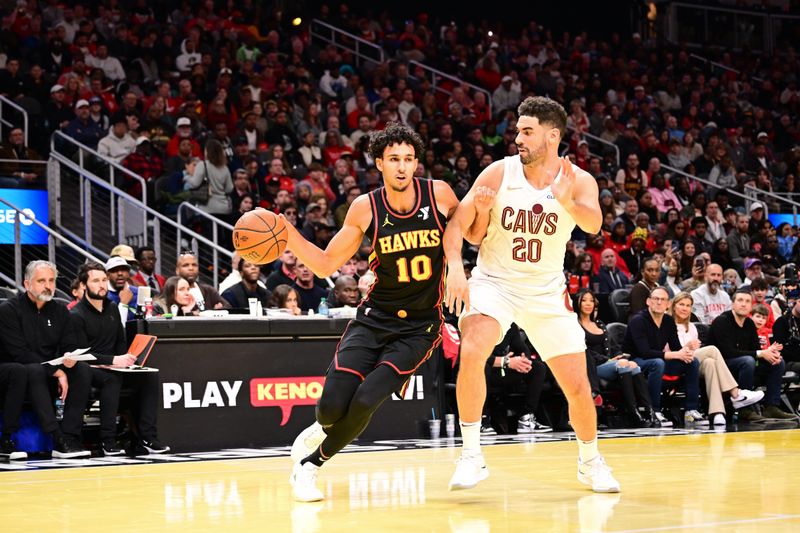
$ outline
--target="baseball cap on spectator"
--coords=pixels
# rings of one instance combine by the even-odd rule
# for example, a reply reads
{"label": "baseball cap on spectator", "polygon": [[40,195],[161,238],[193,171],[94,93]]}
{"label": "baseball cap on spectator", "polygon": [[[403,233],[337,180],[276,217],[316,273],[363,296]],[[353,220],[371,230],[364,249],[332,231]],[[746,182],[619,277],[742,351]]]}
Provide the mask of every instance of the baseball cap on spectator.
{"label": "baseball cap on spectator", "polygon": [[352,75],[355,74],[353,67],[347,64],[345,64],[339,67],[339,74],[342,75],[348,74],[348,73]]}
{"label": "baseball cap on spectator", "polygon": [[588,145],[588,143],[585,139],[581,139],[577,144],[578,148],[579,147],[582,145]]}
{"label": "baseball cap on spectator", "polygon": [[232,75],[232,70],[229,68],[225,67],[220,70],[219,75],[220,76],[227,74],[228,75]]}
{"label": "baseball cap on spectator", "polygon": [[124,244],[119,244],[113,248],[110,253],[110,256],[117,256],[122,258],[128,262],[128,263],[136,265],[138,262],[135,258],[134,252],[132,247]]}
{"label": "baseball cap on spectator", "polygon": [[143,135],[136,139],[136,146],[140,146],[142,144],[146,142],[150,143],[150,139],[147,136]]}
{"label": "baseball cap on spectator", "polygon": [[510,75],[506,75],[502,77],[501,82],[508,82],[513,81],[513,79]]}
{"label": "baseball cap on spectator", "polygon": [[642,85],[638,85],[634,87],[634,91],[643,91],[645,90],[643,86]]}
{"label": "baseball cap on spectator", "polygon": [[277,176],[271,176],[266,182],[267,187],[268,186],[274,186],[278,187],[281,185],[281,181],[279,177]]}
{"label": "baseball cap on spectator", "polygon": [[324,230],[322,229],[332,230],[337,229],[333,226],[329,224],[325,220],[321,220],[313,223],[313,227],[315,231]]}
{"label": "baseball cap on spectator", "polygon": [[710,128],[717,129],[718,127],[717,123],[713,121],[708,121],[710,122],[706,123],[705,128]]}
{"label": "baseball cap on spectator", "polygon": [[59,84],[56,84],[50,88],[50,94],[52,94],[59,91],[64,91],[65,89],[63,85]]}
{"label": "baseball cap on spectator", "polygon": [[248,144],[248,140],[246,136],[240,136],[235,139],[235,145]]}
{"label": "baseball cap on spectator", "polygon": [[756,138],[759,139],[764,138],[768,138],[768,134],[766,132],[762,131],[758,133]]}
{"label": "baseball cap on spectator", "polygon": [[112,256],[107,261],[104,266],[106,271],[110,271],[120,267],[124,267],[129,269],[131,268],[125,258],[118,256]]}
{"label": "baseball cap on spectator", "polygon": [[626,129],[636,129],[636,127],[634,123],[629,122],[629,123],[626,124]]}
{"label": "baseball cap on spectator", "polygon": [[599,196],[600,198],[607,197],[613,197],[613,193],[609,190],[608,189],[604,189],[600,191]]}
{"label": "baseball cap on spectator", "polygon": [[103,102],[102,98],[101,98],[98,96],[93,96],[89,99],[89,103],[90,105],[95,104],[102,104]]}
{"label": "baseball cap on spectator", "polygon": [[307,205],[306,210],[306,212],[310,212],[315,209],[321,209],[321,205],[316,202],[311,202]]}
{"label": "baseball cap on spectator", "polygon": [[745,260],[744,264],[744,268],[747,269],[753,268],[752,267],[757,264],[761,266],[762,262],[760,259],[756,258],[749,258]]}
{"label": "baseball cap on spectator", "polygon": [[89,106],[89,102],[88,101],[84,99],[81,99],[77,101],[75,105],[75,109],[78,109],[85,106],[87,107]]}
{"label": "baseball cap on spectator", "polygon": [[187,126],[190,127],[191,125],[191,119],[187,117],[180,117],[182,118],[178,118],[177,123],[176,122],[177,127]]}
{"label": "baseball cap on spectator", "polygon": [[756,201],[751,204],[749,210],[750,213],[758,209],[764,209],[764,205],[760,202]]}

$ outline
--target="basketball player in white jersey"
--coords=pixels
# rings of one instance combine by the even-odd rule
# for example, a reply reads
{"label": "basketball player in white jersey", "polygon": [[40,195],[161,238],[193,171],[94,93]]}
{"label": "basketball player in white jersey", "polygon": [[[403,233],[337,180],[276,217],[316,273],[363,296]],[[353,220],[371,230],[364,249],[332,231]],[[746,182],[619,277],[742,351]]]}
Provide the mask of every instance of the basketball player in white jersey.
{"label": "basketball player in white jersey", "polygon": [[[488,471],[480,447],[480,420],[486,393],[484,364],[513,321],[525,331],[540,355],[550,368],[569,402],[569,417],[579,443],[578,479],[596,492],[619,492],[619,485],[597,450],[596,413],[587,375],[584,334],[571,307],[563,272],[564,249],[576,224],[589,235],[599,232],[602,220],[596,181],[591,175],[558,156],[557,148],[566,128],[566,112],[560,104],[545,97],[529,97],[519,105],[516,142],[519,154],[493,163],[480,174],[457,210],[444,235],[444,245],[448,263],[446,305],[459,315],[462,338],[457,393],[464,447],[449,485],[450,490],[469,489],[487,477]],[[461,254],[463,238],[480,246],[477,264],[467,284]]]}

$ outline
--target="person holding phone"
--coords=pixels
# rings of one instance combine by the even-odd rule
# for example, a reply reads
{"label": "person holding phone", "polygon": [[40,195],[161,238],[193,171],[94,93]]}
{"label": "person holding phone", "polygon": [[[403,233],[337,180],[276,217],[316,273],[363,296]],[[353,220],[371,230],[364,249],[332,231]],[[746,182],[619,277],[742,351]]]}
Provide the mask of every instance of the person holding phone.
{"label": "person holding phone", "polygon": [[693,314],[697,317],[698,321],[709,326],[717,316],[731,309],[731,298],[725,290],[720,290],[723,277],[722,267],[718,264],[712,263],[705,270],[704,279],[704,283],[697,288],[691,291],[691,297],[693,301],[692,310]]}

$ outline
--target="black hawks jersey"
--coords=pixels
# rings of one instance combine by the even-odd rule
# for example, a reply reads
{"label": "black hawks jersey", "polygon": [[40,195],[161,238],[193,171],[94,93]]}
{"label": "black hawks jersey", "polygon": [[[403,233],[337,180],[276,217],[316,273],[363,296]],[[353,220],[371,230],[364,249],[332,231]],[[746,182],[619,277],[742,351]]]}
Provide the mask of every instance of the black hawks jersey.
{"label": "black hawks jersey", "polygon": [[400,318],[428,317],[432,314],[439,315],[444,292],[445,258],[442,241],[446,219],[437,209],[431,180],[413,178],[412,185],[416,192],[416,205],[408,214],[395,213],[389,205],[384,186],[369,194],[372,211],[372,221],[367,233],[371,237],[373,250],[370,256],[370,267],[377,277],[366,298],[366,305],[375,307]]}

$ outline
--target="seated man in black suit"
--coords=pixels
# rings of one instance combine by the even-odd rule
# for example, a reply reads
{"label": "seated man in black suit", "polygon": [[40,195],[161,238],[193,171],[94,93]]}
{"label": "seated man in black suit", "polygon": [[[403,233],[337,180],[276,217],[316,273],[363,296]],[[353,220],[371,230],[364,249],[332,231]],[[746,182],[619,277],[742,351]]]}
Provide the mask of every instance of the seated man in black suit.
{"label": "seated man in black suit", "polygon": [[271,292],[265,288],[261,287],[258,283],[261,272],[259,265],[245,260],[240,260],[238,268],[241,276],[241,281],[223,292],[222,297],[234,308],[248,309],[249,305],[248,299],[253,298],[257,298],[263,308],[269,307],[269,301],[271,296]]}
{"label": "seated man in black suit", "polygon": [[[55,265],[47,261],[36,260],[29,263],[25,270],[24,284],[26,291],[0,304],[0,355],[5,363],[15,363],[24,367],[27,375],[28,396],[38,417],[43,432],[51,434],[54,440],[53,458],[72,458],[90,455],[89,451],[84,449],[81,443],[83,416],[89,397],[91,381],[91,370],[87,364],[67,357],[61,365],[52,366],[44,363],[79,348],[66,305],[52,301],[55,290],[57,271]],[[56,418],[50,390],[55,387],[56,380],[60,399],[65,402],[64,415],[60,425]],[[12,399],[20,404],[4,407],[18,413],[23,399],[16,397]],[[9,425],[16,428],[17,422],[12,420]]]}

